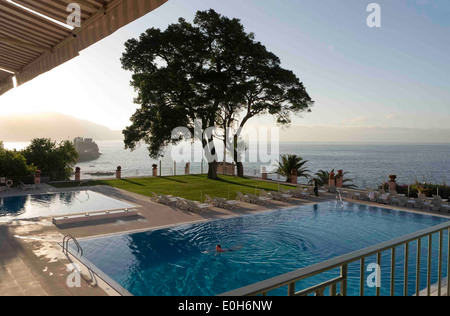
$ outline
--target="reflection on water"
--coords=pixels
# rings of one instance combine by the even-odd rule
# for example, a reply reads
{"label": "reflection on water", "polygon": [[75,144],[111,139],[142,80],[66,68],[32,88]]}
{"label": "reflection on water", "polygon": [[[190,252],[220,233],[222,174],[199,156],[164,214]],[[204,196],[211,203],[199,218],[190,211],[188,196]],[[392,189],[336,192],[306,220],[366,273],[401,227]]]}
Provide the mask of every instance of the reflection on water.
{"label": "reflection on water", "polygon": [[76,192],[66,192],[47,194],[16,196],[0,198],[0,219],[4,220],[29,218],[47,216],[61,215],[90,212],[95,211],[111,210],[125,208],[132,208],[133,206],[92,191],[78,191]]}
{"label": "reflection on water", "polygon": [[27,203],[28,197],[29,196],[16,196],[18,197],[6,198],[0,198],[0,217],[9,216],[15,216],[23,214],[25,211],[25,204]]}

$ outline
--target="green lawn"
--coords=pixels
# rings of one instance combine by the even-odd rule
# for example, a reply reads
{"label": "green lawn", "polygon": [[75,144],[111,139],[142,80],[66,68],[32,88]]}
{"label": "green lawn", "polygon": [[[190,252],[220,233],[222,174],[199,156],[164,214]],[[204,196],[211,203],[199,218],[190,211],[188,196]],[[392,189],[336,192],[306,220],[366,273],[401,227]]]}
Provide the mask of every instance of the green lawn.
{"label": "green lawn", "polygon": [[[90,185],[107,185],[146,196],[151,196],[151,191],[160,194],[171,195],[185,198],[191,200],[201,201],[201,197],[207,194],[213,197],[219,197],[235,199],[237,191],[244,193],[259,193],[258,189],[263,189],[267,191],[276,191],[280,188],[293,188],[290,186],[251,179],[245,179],[229,176],[221,175],[219,180],[213,180],[207,179],[206,175],[190,175],[188,176],[153,177],[126,179],[119,179],[96,181],[91,182]],[[58,187],[67,187],[68,185],[54,185]]]}

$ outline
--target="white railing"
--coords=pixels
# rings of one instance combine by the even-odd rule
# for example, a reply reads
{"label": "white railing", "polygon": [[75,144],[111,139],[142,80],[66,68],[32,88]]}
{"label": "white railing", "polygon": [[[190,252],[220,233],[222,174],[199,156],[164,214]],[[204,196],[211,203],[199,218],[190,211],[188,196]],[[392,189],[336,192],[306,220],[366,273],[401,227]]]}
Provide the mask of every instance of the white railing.
{"label": "white railing", "polygon": [[[245,296],[268,295],[270,291],[287,286],[287,296],[306,296],[312,294],[322,296],[328,288],[331,296],[347,296],[348,264],[360,261],[359,290],[359,296],[365,296],[365,286],[366,258],[376,255],[377,264],[381,272],[382,258],[382,252],[391,251],[390,274],[390,295],[395,296],[395,286],[397,281],[395,268],[396,264],[395,254],[398,247],[404,246],[404,269],[402,278],[403,290],[403,296],[414,294],[408,292],[408,266],[411,242],[417,242],[415,288],[415,295],[421,295],[420,282],[422,238],[428,238],[427,276],[425,292],[427,296],[431,295],[431,277],[433,272],[432,255],[432,244],[433,236],[437,235],[438,241],[438,265],[437,290],[436,294],[440,296],[444,293],[450,297],[450,282],[448,281],[443,293],[444,282],[443,271],[447,270],[447,281],[450,276],[450,221],[430,228],[382,243],[332,259],[298,270],[222,294],[222,296]],[[340,276],[302,290],[296,291],[297,282],[301,281],[340,267]],[[447,255],[446,266],[443,268],[444,248],[444,231],[448,231],[447,246]],[[380,296],[380,287],[378,286],[375,291],[375,296]],[[338,284],[340,292],[338,294]]]}

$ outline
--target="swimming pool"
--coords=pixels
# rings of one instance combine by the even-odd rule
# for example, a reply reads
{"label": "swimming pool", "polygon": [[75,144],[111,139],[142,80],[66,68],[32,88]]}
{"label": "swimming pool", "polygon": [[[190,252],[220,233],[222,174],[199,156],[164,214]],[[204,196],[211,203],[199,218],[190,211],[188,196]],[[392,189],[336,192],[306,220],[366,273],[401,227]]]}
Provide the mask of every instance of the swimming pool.
{"label": "swimming pool", "polygon": [[[216,295],[304,267],[448,221],[450,219],[399,211],[389,210],[360,204],[346,203],[344,210],[337,208],[334,201],[315,205],[268,212],[139,233],[80,240],[84,253],[84,257],[131,293],[138,296],[155,295],[188,296]],[[359,262],[349,265],[348,295],[357,295],[359,287]],[[410,251],[411,293],[414,293],[415,265],[414,243],[411,243]],[[300,289],[316,284],[330,276],[325,274],[300,282]],[[403,252],[400,247],[397,251],[396,262],[396,275],[401,277],[403,273]],[[382,269],[382,295],[389,295],[389,274]],[[423,247],[422,269],[426,276],[427,249]],[[214,251],[216,244],[234,250],[218,254]],[[382,262],[390,262],[390,253],[383,253]],[[286,295],[286,290],[277,290],[269,294]],[[404,286],[398,281],[396,291],[401,294]],[[438,258],[433,251],[433,265]],[[367,289],[366,294],[370,295],[374,290]],[[432,282],[437,280],[434,274]],[[365,263],[370,264],[370,257]]]}
{"label": "swimming pool", "polygon": [[129,208],[133,208],[133,205],[111,198],[99,193],[88,190],[86,191],[67,192],[27,195],[6,197],[0,198],[0,221],[6,221],[16,219],[27,219],[31,218],[82,213],[97,211],[110,210]]}

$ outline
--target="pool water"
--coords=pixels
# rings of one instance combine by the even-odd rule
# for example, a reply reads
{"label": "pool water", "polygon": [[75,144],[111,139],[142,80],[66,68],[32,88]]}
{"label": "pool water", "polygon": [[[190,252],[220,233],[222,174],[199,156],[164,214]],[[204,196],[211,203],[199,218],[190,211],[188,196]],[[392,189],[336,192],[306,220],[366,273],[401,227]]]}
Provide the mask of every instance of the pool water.
{"label": "pool water", "polygon": [[128,208],[132,208],[133,205],[108,197],[102,194],[87,190],[88,191],[67,192],[29,195],[6,197],[0,198],[0,221],[5,221],[19,219],[27,219],[31,218],[82,213],[97,211],[111,210]]}
{"label": "pool water", "polygon": [[[390,210],[360,204],[346,203],[343,211],[334,201],[315,205],[269,212],[139,233],[81,240],[85,258],[135,296],[207,296],[219,294],[301,268],[448,221],[444,218]],[[349,265],[348,295],[356,295],[359,290],[359,262]],[[390,287],[390,272],[384,268],[390,266],[390,251],[382,255],[382,280],[381,295],[388,295]],[[404,250],[401,246],[396,253],[397,293],[402,295],[403,258]],[[415,243],[410,243],[409,284],[410,294],[414,294],[415,282]],[[338,269],[298,283],[299,288],[305,288],[339,275]],[[423,241],[422,246],[422,288],[426,287],[427,242]],[[433,246],[433,263],[436,268],[437,257],[437,237]],[[214,250],[217,244],[232,251],[217,254]],[[288,289],[278,289],[269,294],[285,295]],[[375,289],[366,288],[366,295],[375,294]],[[377,261],[374,257],[366,260],[366,265]],[[432,281],[437,280],[434,274]]]}

